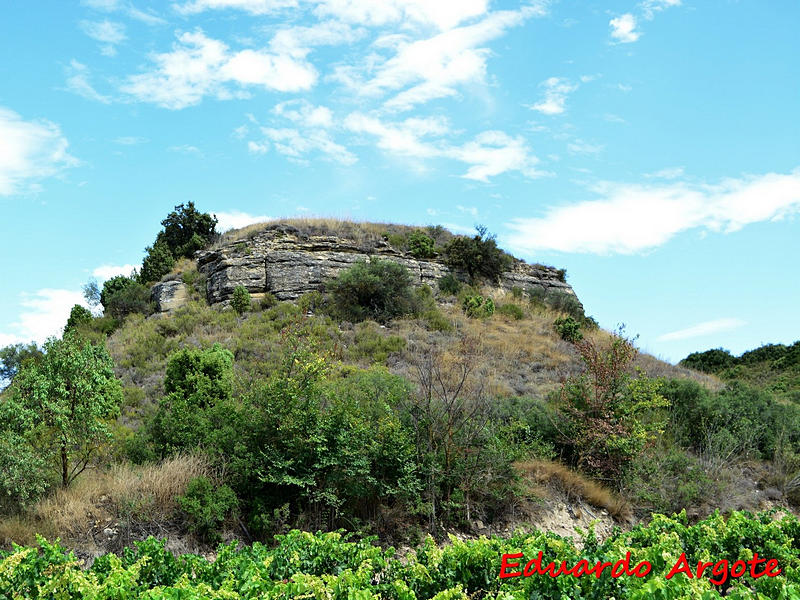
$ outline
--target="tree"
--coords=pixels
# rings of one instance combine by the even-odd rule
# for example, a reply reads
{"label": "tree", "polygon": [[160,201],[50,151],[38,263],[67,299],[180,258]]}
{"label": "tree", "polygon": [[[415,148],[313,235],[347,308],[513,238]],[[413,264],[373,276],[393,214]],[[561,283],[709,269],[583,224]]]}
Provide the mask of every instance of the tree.
{"label": "tree", "polygon": [[355,322],[371,319],[383,323],[387,322],[393,318],[418,312],[411,286],[411,279],[407,269],[394,261],[376,259],[368,263],[364,262],[357,263],[343,272],[327,285],[333,301],[333,309],[340,317]]}
{"label": "tree", "polygon": [[101,303],[101,291],[96,280],[92,279],[82,287],[83,295],[89,306],[94,307]]}
{"label": "tree", "polygon": [[67,323],[66,322],[65,331],[73,330],[81,325],[91,323],[93,316],[91,312],[83,306],[77,304],[72,307]]}
{"label": "tree", "polygon": [[142,268],[139,274],[139,281],[142,285],[159,281],[163,276],[170,272],[175,263],[175,259],[167,244],[159,239],[152,246],[148,246],[145,250],[147,254],[143,262]]}
{"label": "tree", "polygon": [[466,272],[474,284],[481,276],[491,281],[497,281],[505,270],[511,266],[511,257],[497,247],[495,235],[489,235],[485,226],[476,226],[477,234],[471,238],[464,236],[456,236],[444,247],[445,261],[450,269]]}
{"label": "tree", "polygon": [[565,382],[560,392],[560,408],[569,425],[568,430],[559,429],[563,443],[574,449],[573,459],[577,466],[603,479],[618,481],[627,463],[636,456],[662,432],[667,420],[662,410],[671,404],[660,394],[661,382],[641,375],[635,378],[627,372],[637,353],[632,341],[626,338],[621,331],[614,335],[606,347],[586,337],[574,344],[587,368],[584,373]]}
{"label": "tree", "polygon": [[111,298],[115,295],[127,288],[136,284],[136,279],[122,275],[117,275],[105,281],[99,294],[99,301],[102,305],[104,310],[108,310]]}
{"label": "tree", "polygon": [[251,298],[249,292],[245,287],[240,285],[235,288],[232,296],[231,304],[237,314],[241,315],[251,309]]}
{"label": "tree", "polygon": [[22,364],[30,360],[39,360],[43,355],[34,342],[27,344],[18,343],[7,346],[0,349],[0,385],[3,380],[10,382],[14,378]]}
{"label": "tree", "polygon": [[15,390],[10,401],[16,403],[19,414],[25,414],[31,429],[35,430],[33,441],[41,455],[53,459],[57,465],[62,486],[66,487],[86,469],[98,448],[112,437],[106,422],[118,415],[122,397],[122,387],[114,374],[112,360],[106,349],[83,341],[71,331],[67,331],[61,340],[51,338],[45,343],[43,359],[24,363],[15,380]]}
{"label": "tree", "polygon": [[163,242],[169,249],[174,258],[186,257],[191,258],[197,250],[201,249],[210,243],[217,236],[216,227],[218,221],[216,217],[209,214],[199,212],[195,207],[194,203],[190,201],[187,205],[181,204],[162,221],[163,231],[158,234],[156,243]]}

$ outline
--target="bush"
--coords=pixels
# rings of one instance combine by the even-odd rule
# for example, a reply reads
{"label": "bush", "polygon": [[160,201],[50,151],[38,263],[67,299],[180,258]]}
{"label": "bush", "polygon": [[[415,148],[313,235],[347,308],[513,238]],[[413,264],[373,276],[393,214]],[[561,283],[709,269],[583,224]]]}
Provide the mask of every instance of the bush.
{"label": "bush", "polygon": [[265,293],[260,302],[260,307],[262,311],[272,308],[278,304],[278,300],[273,294],[268,292],[269,293]]}
{"label": "bush", "polygon": [[140,284],[147,284],[160,281],[163,276],[170,272],[175,263],[175,259],[172,254],[168,246],[164,242],[157,241],[153,246],[149,246],[145,249],[146,253],[138,279]]}
{"label": "bush", "polygon": [[156,242],[165,244],[172,256],[176,259],[182,257],[192,258],[195,252],[209,244],[216,236],[216,230],[217,218],[207,213],[201,213],[195,207],[194,203],[190,201],[187,205],[180,204],[161,222],[163,229],[158,235]]}
{"label": "bush", "polygon": [[244,286],[239,285],[234,290],[231,302],[231,305],[237,314],[241,315],[250,310],[251,306],[251,299],[250,294]]}
{"label": "bush", "polygon": [[369,319],[381,323],[385,323],[396,317],[416,314],[418,310],[412,288],[410,275],[405,267],[392,261],[376,259],[368,263],[362,262],[356,264],[344,271],[327,285],[332,302],[331,311],[338,317],[354,322],[358,322]]}
{"label": "bush", "polygon": [[730,352],[721,348],[701,352],[697,352],[690,354],[685,358],[679,362],[679,365],[685,367],[708,373],[717,373],[736,364],[737,360]]}
{"label": "bush", "polygon": [[434,248],[435,243],[433,239],[421,231],[415,231],[408,235],[407,246],[409,251],[414,257],[422,259],[431,258],[436,255]]}
{"label": "bush", "polygon": [[495,310],[495,306],[493,300],[490,298],[484,298],[479,295],[466,295],[462,302],[462,308],[467,316],[471,318],[487,318],[494,314]]}
{"label": "bush", "polygon": [[457,295],[460,291],[462,287],[462,283],[452,274],[446,274],[438,280],[438,287],[443,293],[451,295]]}
{"label": "bush", "polygon": [[512,303],[501,305],[497,310],[498,313],[514,320],[522,320],[525,316],[523,309],[519,306]]}
{"label": "bush", "polygon": [[554,310],[565,313],[577,320],[580,321],[584,318],[584,310],[578,299],[572,294],[561,291],[554,291],[547,294],[546,299],[546,303]]}
{"label": "bush", "polygon": [[463,236],[458,236],[452,239],[444,248],[445,256],[445,262],[449,268],[467,273],[473,283],[482,277],[494,282],[498,281],[503,272],[511,266],[512,258],[496,246],[495,235],[489,235],[485,227],[477,226],[477,234],[471,238]]}
{"label": "bush", "polygon": [[155,309],[151,296],[151,292],[149,288],[136,282],[131,283],[112,295],[107,301],[108,305],[106,309],[107,314],[116,320],[120,321],[130,314],[137,313],[147,316],[153,313]]}
{"label": "bush", "polygon": [[93,320],[93,316],[89,310],[80,305],[76,304],[72,308],[67,322],[65,327],[65,331],[74,329],[80,326],[89,324]]}
{"label": "bush", "polygon": [[569,315],[568,317],[556,319],[554,322],[554,328],[562,339],[571,343],[575,343],[583,339],[583,335],[581,331],[581,324]]}
{"label": "bush", "polygon": [[185,494],[177,498],[178,503],[188,518],[190,531],[199,535],[207,541],[216,541],[220,538],[217,530],[227,516],[236,510],[238,505],[236,496],[231,488],[225,485],[217,487],[206,477],[201,476],[190,480]]}
{"label": "bush", "polygon": [[99,294],[99,300],[105,310],[108,310],[110,301],[113,296],[130,286],[134,285],[138,282],[133,278],[120,275],[113,277],[104,282],[102,289]]}

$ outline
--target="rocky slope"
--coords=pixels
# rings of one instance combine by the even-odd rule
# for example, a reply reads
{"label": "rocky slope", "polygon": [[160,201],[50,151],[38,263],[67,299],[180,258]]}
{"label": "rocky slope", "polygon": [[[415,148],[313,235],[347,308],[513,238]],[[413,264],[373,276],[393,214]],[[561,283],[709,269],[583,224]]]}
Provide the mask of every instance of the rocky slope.
{"label": "rocky slope", "polygon": [[[278,300],[293,300],[306,293],[321,289],[325,282],[355,263],[379,258],[392,260],[407,267],[415,284],[435,286],[440,278],[451,271],[439,258],[421,260],[395,248],[383,240],[360,241],[337,236],[309,233],[287,224],[273,224],[245,240],[225,244],[216,249],[199,252],[197,256],[198,268],[207,277],[207,300],[212,305],[228,302],[237,286],[244,286],[256,300],[271,292]],[[555,290],[574,295],[574,291],[563,279],[563,272],[550,267],[528,264],[516,259],[510,270],[504,273],[498,285],[499,290],[510,291],[514,286],[526,290],[537,287],[542,288],[547,292]],[[161,311],[168,311],[178,304],[183,293],[179,282],[163,282],[156,287],[154,294]],[[455,273],[459,278],[467,278],[463,273]]]}

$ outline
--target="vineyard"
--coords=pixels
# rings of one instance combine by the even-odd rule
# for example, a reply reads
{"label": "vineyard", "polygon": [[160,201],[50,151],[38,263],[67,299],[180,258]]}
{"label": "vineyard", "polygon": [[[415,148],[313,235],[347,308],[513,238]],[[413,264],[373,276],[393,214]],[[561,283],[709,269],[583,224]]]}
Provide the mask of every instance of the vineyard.
{"label": "vineyard", "polygon": [[[257,543],[251,546],[221,545],[214,561],[190,554],[175,556],[166,549],[164,542],[151,538],[123,551],[121,555],[108,554],[97,558],[89,569],[59,545],[40,538],[38,548],[17,547],[0,555],[0,597],[97,600],[138,598],[171,599],[309,598],[322,600],[383,598],[401,600],[425,599],[450,600],[471,598],[518,599],[556,599],[719,598],[800,599],[800,522],[796,517],[736,512],[726,518],[717,514],[690,526],[683,514],[671,517],[655,515],[650,523],[627,532],[617,532],[601,543],[590,530],[578,545],[551,533],[518,534],[508,539],[497,538],[462,541],[452,538],[448,545],[439,546],[430,538],[404,556],[398,556],[393,548],[382,549],[370,538],[355,541],[338,532],[312,534],[295,530],[276,537],[274,548]],[[508,553],[534,557],[541,551],[545,561],[574,565],[580,561],[614,563],[630,552],[631,562],[648,561],[653,567],[648,577],[571,575],[500,578],[501,555]],[[689,566],[704,561],[727,567],[738,561],[749,561],[756,555],[777,561],[781,575],[752,578],[749,571],[740,577],[712,576],[710,569],[702,579],[681,573],[667,580],[665,576],[684,553]]]}

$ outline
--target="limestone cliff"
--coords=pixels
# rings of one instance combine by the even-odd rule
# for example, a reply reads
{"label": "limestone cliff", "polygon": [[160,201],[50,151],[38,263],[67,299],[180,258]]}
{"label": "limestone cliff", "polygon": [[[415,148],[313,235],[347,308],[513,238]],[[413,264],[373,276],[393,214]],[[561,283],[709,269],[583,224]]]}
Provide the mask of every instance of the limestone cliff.
{"label": "limestone cliff", "polygon": [[[435,289],[437,280],[451,271],[440,259],[419,260],[393,247],[381,238],[362,241],[342,237],[304,232],[291,225],[277,223],[269,225],[246,240],[227,243],[215,249],[197,252],[198,270],[207,277],[207,298],[210,304],[228,303],[236,286],[243,285],[255,300],[270,292],[279,300],[293,300],[308,292],[322,289],[327,281],[358,261],[367,261],[377,258],[390,259],[407,267],[416,285],[428,284]],[[562,280],[564,273],[553,268],[540,265],[531,265],[516,259],[510,270],[503,274],[498,285],[498,290],[510,291],[514,286],[526,290],[537,286],[549,291],[557,290],[574,295],[572,288]],[[466,279],[464,273],[454,273],[461,278]]]}

